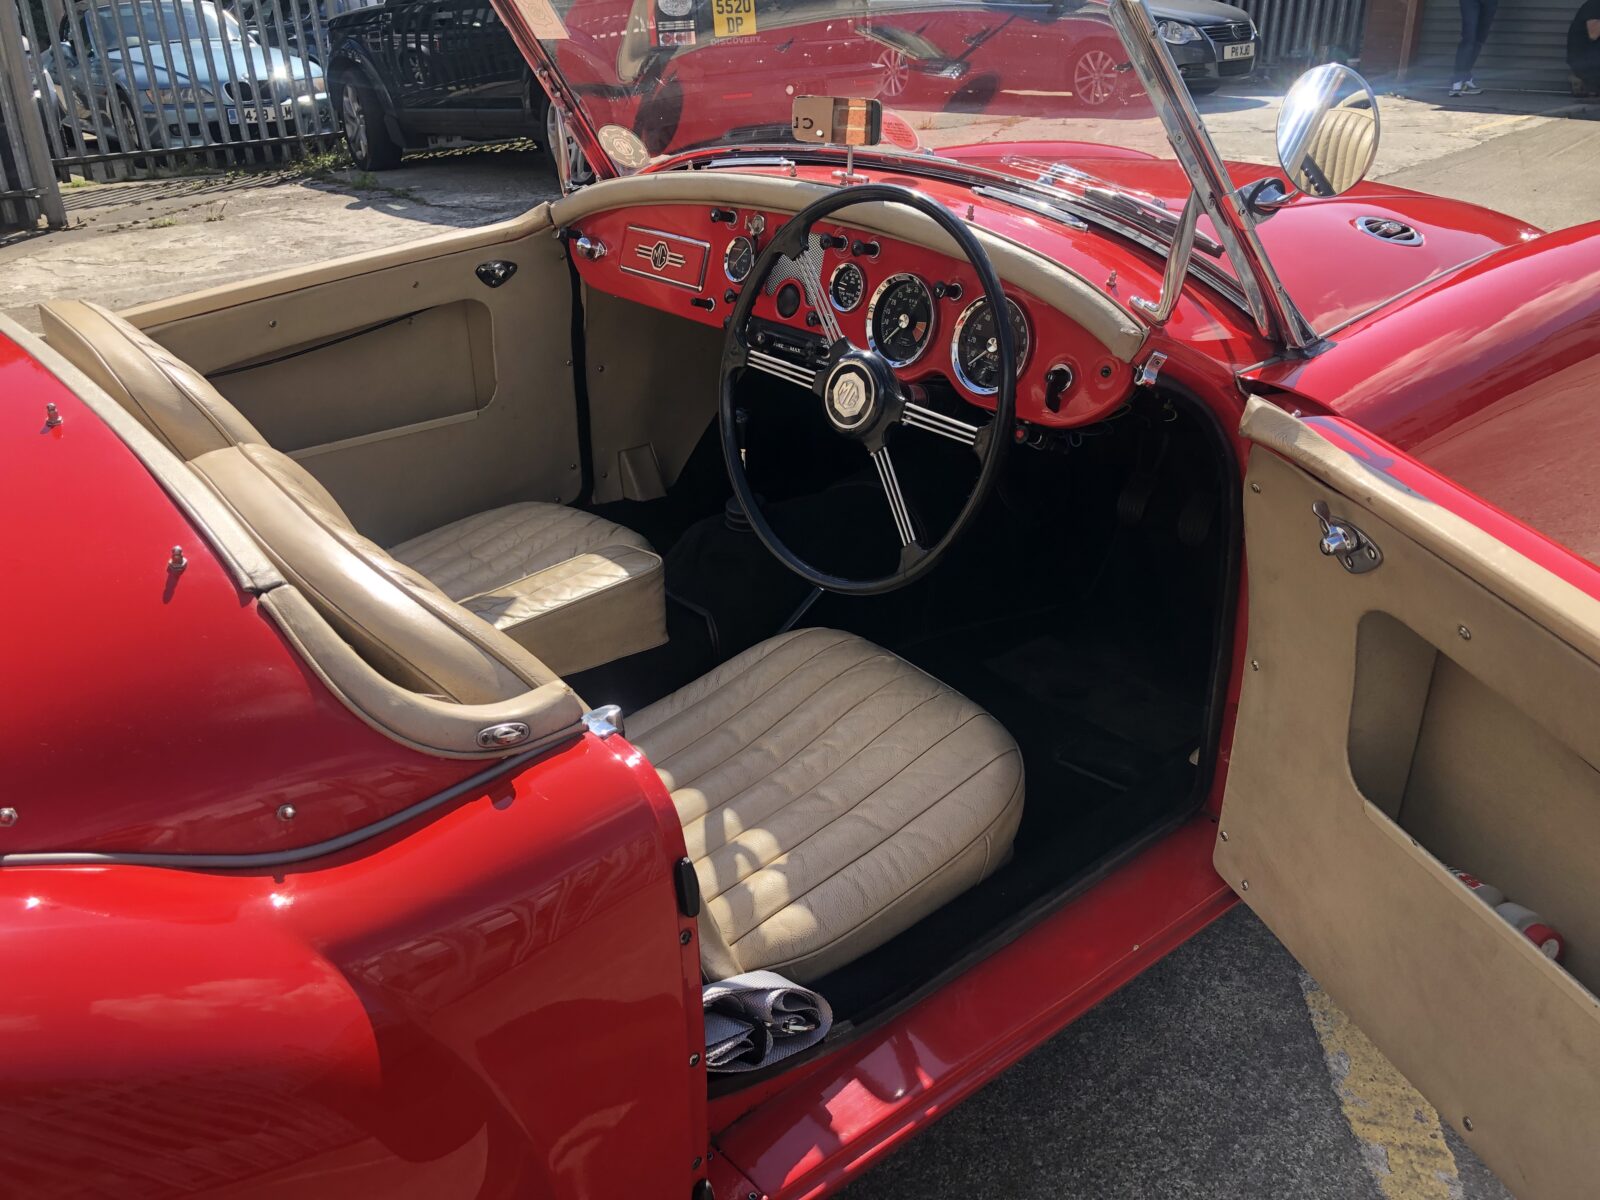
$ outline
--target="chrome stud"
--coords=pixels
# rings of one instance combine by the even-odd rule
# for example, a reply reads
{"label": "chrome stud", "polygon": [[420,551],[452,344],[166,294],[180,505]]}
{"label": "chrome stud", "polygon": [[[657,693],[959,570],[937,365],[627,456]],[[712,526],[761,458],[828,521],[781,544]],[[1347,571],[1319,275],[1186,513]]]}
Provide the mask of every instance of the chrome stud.
{"label": "chrome stud", "polygon": [[13,807],[8,806],[4,807],[0,807],[0,827],[8,827],[15,824],[19,817],[18,811]]}
{"label": "chrome stud", "polygon": [[45,427],[48,429],[55,428],[63,424],[64,419],[60,414],[57,405],[52,402],[47,402],[45,406],[46,410],[46,418]]}
{"label": "chrome stud", "polygon": [[1457,632],[1461,639],[1471,641],[1472,635],[1470,630],[1466,625],[1462,624],[1458,626]]}
{"label": "chrome stud", "polygon": [[296,818],[297,812],[293,805],[285,804],[279,807],[276,812],[277,817],[280,821],[289,822]]}
{"label": "chrome stud", "polygon": [[174,574],[182,573],[187,567],[188,563],[181,546],[173,545],[167,565],[168,571]]}

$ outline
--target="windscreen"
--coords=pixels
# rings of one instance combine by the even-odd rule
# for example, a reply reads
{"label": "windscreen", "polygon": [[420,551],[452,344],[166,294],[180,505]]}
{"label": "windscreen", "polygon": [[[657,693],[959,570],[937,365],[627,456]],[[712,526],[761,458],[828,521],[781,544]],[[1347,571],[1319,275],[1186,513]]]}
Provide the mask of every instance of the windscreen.
{"label": "windscreen", "polygon": [[1102,5],[1069,3],[968,3],[885,0],[557,0],[553,12],[541,4],[545,21],[529,20],[555,62],[619,170],[635,170],[651,159],[705,146],[791,145],[790,120],[795,95],[832,95],[879,99],[884,109],[883,142],[910,153],[997,142],[1028,144],[1012,154],[1048,167],[1059,158],[1053,146],[1088,143],[1170,157],[1166,138]]}

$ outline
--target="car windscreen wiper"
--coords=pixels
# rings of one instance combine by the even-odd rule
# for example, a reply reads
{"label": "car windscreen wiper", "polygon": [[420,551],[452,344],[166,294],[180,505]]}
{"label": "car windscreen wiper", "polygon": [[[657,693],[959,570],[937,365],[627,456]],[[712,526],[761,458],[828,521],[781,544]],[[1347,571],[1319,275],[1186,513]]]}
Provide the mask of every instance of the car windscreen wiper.
{"label": "car windscreen wiper", "polygon": [[[1177,234],[1180,218],[1157,197],[1141,192],[1116,186],[1096,176],[1065,163],[1044,161],[1021,157],[1008,157],[1001,160],[1004,165],[1024,168],[1031,174],[1036,174],[1036,183],[1048,186],[1108,214],[1130,221],[1170,243]],[[1216,240],[1202,233],[1196,233],[1194,246],[1213,257],[1221,257],[1224,249]]]}

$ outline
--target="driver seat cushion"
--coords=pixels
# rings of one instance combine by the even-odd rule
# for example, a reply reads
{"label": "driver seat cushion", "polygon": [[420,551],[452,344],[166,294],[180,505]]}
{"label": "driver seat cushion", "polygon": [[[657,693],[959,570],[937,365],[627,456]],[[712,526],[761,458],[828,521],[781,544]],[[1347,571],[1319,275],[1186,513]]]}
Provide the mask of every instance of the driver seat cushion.
{"label": "driver seat cushion", "polygon": [[988,876],[1007,859],[1023,811],[1024,779],[1021,752],[1005,729],[979,706],[895,655],[851,634],[808,628],[762,642],[688,686],[627,718],[627,738],[650,758],[676,806],[704,901],[700,919],[702,966],[709,979],[769,968],[800,982],[812,981],[876,948]]}
{"label": "driver seat cushion", "polygon": [[[49,343],[88,375],[174,453],[219,487],[218,470],[242,487],[249,474],[237,472],[239,455],[211,456],[237,449],[307,511],[391,579],[402,577],[403,565],[423,578],[430,607],[440,593],[513,640],[555,674],[569,674],[662,644],[667,639],[663,563],[643,537],[614,523],[555,503],[518,503],[475,514],[383,551],[357,533],[336,501],[299,463],[272,449],[246,418],[201,374],[130,323],[99,306],[81,301],[57,301],[41,306],[41,321]],[[386,657],[372,630],[350,623],[364,654]],[[482,692],[475,655],[467,691]],[[314,593],[332,605],[337,580]],[[419,687],[450,692],[437,678]],[[405,672],[403,677],[426,680],[427,672]],[[271,526],[286,537],[291,526]]]}

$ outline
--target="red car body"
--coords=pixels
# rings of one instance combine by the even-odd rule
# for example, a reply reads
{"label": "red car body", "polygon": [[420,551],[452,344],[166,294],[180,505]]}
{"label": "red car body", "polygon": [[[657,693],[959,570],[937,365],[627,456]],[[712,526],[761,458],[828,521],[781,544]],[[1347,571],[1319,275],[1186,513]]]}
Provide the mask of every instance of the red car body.
{"label": "red car body", "polygon": [[[672,875],[684,838],[661,780],[623,735],[592,733],[532,760],[495,767],[429,756],[381,736],[336,700],[232,576],[217,551],[112,431],[19,341],[0,335],[5,470],[0,473],[0,560],[8,564],[5,631],[6,856],[68,849],[118,855],[106,864],[0,868],[0,930],[9,983],[0,996],[0,1130],[8,1195],[53,1196],[672,1196],[807,1198],[854,1176],[1225,911],[1237,897],[1212,863],[1247,655],[1247,600],[1241,592],[1217,764],[1205,808],[1051,907],[1007,944],[968,963],[890,1019],[794,1070],[739,1089],[706,1089],[694,922],[678,913]],[[1497,213],[1370,185],[1273,218],[1261,235],[1318,328],[1339,327],[1335,345],[1311,359],[1280,358],[1240,310],[1196,288],[1147,344],[1167,357],[1162,378],[1197,395],[1230,431],[1239,425],[1241,381],[1425,498],[1600,602],[1599,537],[1578,480],[1591,479],[1600,414],[1575,400],[1600,384],[1600,228],[1543,235]],[[905,181],[1090,279],[1115,275],[1120,295],[1158,295],[1163,264],[1130,243],[1039,221],[945,180]],[[1182,177],[1172,165],[1109,151],[1094,170],[1129,187],[1182,199]],[[388,818],[402,818],[379,837],[290,865],[258,868],[232,857],[309,846]],[[1032,382],[1019,391],[1019,418],[1067,427],[1096,419],[1122,390],[1120,377],[1080,409],[1050,415]],[[1406,258],[1353,230],[1355,216],[1398,214],[1426,235]],[[450,788],[449,803],[407,819],[408,807]],[[165,865],[172,854],[219,856],[195,870]],[[1014,145],[966,152],[972,159],[1034,152]]]}

